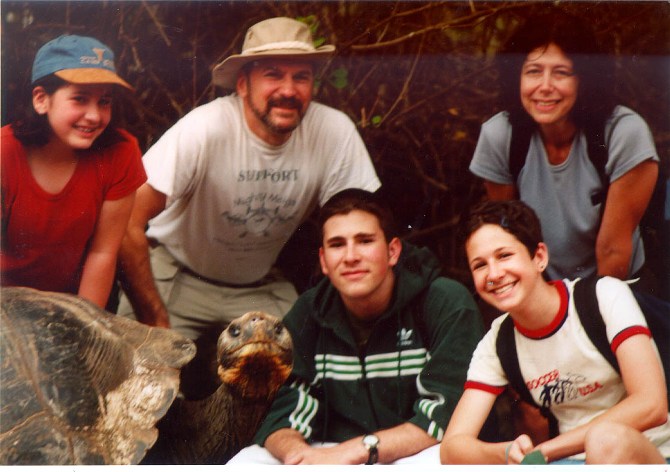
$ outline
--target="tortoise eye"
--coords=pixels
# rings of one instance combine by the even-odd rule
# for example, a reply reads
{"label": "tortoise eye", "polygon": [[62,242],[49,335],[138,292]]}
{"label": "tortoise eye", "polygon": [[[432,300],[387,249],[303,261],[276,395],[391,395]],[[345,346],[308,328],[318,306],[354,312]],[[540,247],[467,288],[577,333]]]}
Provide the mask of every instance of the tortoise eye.
{"label": "tortoise eye", "polygon": [[230,326],[228,330],[231,336],[234,337],[238,337],[240,334],[240,328],[237,326]]}
{"label": "tortoise eye", "polygon": [[280,335],[282,332],[284,328],[284,325],[281,323],[279,323],[275,325],[275,333],[278,335]]}

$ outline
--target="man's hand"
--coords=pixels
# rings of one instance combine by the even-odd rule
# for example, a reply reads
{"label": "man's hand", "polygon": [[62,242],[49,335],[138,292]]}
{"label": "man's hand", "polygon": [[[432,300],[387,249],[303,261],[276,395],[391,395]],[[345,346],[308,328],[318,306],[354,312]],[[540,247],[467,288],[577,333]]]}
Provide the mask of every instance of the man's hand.
{"label": "man's hand", "polygon": [[290,465],[313,465],[320,464],[343,465],[350,465],[363,464],[367,461],[368,455],[362,443],[362,438],[359,437],[334,446],[326,447],[308,447],[287,455],[283,464]]}
{"label": "man's hand", "polygon": [[336,445],[320,447],[310,446],[299,432],[289,428],[283,428],[272,433],[266,440],[264,446],[271,454],[287,465],[310,464],[364,464],[367,460],[368,454],[362,442],[362,436],[357,437]]}
{"label": "man's hand", "polygon": [[[313,447],[308,444],[300,433],[289,428],[283,428],[272,433],[266,440],[264,446],[272,455],[287,465],[306,464],[330,464],[341,465],[366,464],[369,454],[362,441],[362,435],[353,438],[336,445],[323,447]],[[379,463],[390,464],[401,458],[408,457],[438,443],[436,439],[431,437],[424,431],[412,423],[403,423],[397,426],[384,430],[373,432],[380,438],[379,455]]]}

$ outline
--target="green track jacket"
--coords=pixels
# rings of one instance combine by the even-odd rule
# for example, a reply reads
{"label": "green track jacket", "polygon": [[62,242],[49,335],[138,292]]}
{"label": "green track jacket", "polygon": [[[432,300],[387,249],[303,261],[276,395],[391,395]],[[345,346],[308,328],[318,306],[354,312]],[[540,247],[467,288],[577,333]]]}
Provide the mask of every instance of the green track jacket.
{"label": "green track jacket", "polygon": [[289,427],[297,430],[309,441],[341,442],[356,436],[388,428],[409,421],[439,440],[462,393],[471,356],[484,331],[481,316],[471,295],[463,285],[453,280],[439,276],[439,263],[428,249],[420,249],[404,242],[401,257],[395,268],[396,282],[391,306],[377,321],[364,352],[359,352],[346,319],[345,310],[338,293],[327,278],[301,296],[284,319],[295,345],[293,372],[278,394],[265,420],[256,435],[255,442],[262,445],[271,433],[281,428]]}

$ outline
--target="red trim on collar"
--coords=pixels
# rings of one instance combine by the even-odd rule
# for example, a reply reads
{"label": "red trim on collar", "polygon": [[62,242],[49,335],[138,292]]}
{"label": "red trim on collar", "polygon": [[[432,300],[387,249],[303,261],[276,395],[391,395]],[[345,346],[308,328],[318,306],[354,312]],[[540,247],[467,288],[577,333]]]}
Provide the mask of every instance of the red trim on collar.
{"label": "red trim on collar", "polygon": [[513,320],[516,329],[523,335],[529,338],[540,339],[547,337],[555,332],[563,323],[567,317],[567,312],[569,297],[567,289],[563,281],[559,280],[548,282],[555,287],[559,294],[560,300],[559,308],[554,318],[548,326],[535,330],[530,330],[522,327]]}

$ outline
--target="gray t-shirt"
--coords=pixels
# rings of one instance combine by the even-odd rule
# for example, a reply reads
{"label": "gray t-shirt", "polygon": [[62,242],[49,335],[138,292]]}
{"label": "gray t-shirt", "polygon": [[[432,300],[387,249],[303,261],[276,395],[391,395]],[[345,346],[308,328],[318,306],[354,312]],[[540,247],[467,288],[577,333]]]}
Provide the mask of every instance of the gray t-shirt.
{"label": "gray t-shirt", "polygon": [[[603,189],[597,171],[588,158],[586,140],[583,133],[578,133],[566,161],[558,165],[550,164],[539,134],[533,133],[525,163],[520,172],[517,184],[521,199],[534,209],[540,220],[544,238],[550,253],[550,263],[546,273],[552,279],[584,277],[597,271],[595,247],[601,212],[601,203],[593,204],[590,197]],[[658,161],[652,135],[647,125],[639,115],[625,107],[618,105],[608,121],[605,130],[609,155],[605,170],[611,183],[642,162],[651,158]],[[506,111],[497,114],[483,124],[470,168],[472,173],[486,180],[500,184],[514,184],[509,167],[509,150],[511,138],[511,126]],[[638,227],[633,234],[633,249],[629,270],[629,275],[639,270],[644,262],[644,250]]]}

